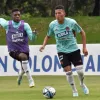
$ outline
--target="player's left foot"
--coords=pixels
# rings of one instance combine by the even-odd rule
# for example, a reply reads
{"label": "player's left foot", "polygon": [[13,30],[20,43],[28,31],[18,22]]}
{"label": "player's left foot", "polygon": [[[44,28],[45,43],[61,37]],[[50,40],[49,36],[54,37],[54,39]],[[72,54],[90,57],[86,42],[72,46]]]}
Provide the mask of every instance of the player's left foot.
{"label": "player's left foot", "polygon": [[85,94],[89,94],[89,90],[85,84],[81,85],[81,86],[84,93]]}

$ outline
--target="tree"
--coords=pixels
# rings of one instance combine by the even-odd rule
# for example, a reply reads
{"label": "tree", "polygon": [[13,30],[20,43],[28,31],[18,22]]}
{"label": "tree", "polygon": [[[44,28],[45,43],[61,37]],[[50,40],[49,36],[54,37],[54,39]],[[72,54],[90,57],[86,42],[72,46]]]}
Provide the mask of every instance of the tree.
{"label": "tree", "polygon": [[54,11],[56,10],[54,10],[57,5],[63,5],[65,8],[66,13],[68,10],[68,0],[51,0],[51,15],[54,16],[55,12]]}
{"label": "tree", "polygon": [[95,0],[95,5],[93,11],[93,16],[99,16],[100,14],[100,0]]}

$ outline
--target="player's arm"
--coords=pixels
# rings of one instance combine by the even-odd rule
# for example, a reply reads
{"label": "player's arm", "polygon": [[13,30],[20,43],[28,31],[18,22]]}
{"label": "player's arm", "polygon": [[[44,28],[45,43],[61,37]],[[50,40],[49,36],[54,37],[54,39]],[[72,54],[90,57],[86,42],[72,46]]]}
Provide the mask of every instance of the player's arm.
{"label": "player's arm", "polygon": [[86,57],[88,54],[88,52],[86,46],[86,36],[84,30],[82,29],[80,33],[82,37],[83,50],[83,53]]}
{"label": "player's arm", "polygon": [[74,30],[76,33],[80,33],[82,38],[83,49],[83,53],[86,57],[88,54],[88,52],[86,46],[86,36],[84,31],[77,23],[76,21],[74,25]]}
{"label": "player's arm", "polygon": [[8,21],[3,18],[0,18],[0,26],[1,26],[6,29],[7,29],[8,23]]}
{"label": "player's arm", "polygon": [[41,53],[47,44],[50,37],[46,35],[44,39],[43,44],[40,48],[39,50]]}
{"label": "player's arm", "polygon": [[33,41],[35,40],[37,36],[37,32],[36,31],[32,31],[32,30],[28,23],[25,23],[24,26],[24,28],[30,40]]}
{"label": "player's arm", "polygon": [[42,45],[39,50],[41,53],[47,44],[48,42],[48,41],[53,34],[54,34],[53,29],[53,25],[51,23],[49,26],[49,29],[46,36],[45,37]]}

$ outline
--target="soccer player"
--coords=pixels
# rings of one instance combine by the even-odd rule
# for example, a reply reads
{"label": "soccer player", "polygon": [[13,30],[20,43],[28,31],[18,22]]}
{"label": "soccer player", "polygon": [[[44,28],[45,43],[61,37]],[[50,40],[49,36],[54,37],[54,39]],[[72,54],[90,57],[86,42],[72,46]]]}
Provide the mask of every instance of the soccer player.
{"label": "soccer player", "polygon": [[16,8],[17,9],[13,9],[11,14],[12,16],[12,20],[10,20],[8,21],[3,18],[0,18],[0,24],[6,31],[6,37],[8,49],[9,55],[13,58],[19,61],[20,61],[21,65],[21,69],[18,77],[18,85],[22,84],[21,83],[22,77],[24,74],[25,72],[29,83],[29,87],[34,87],[35,85],[35,83],[32,77],[29,67],[29,61],[28,63],[29,57],[29,51],[28,38],[33,41],[34,39],[35,41],[36,36],[36,32],[33,33],[28,23],[24,22],[24,20],[21,20],[21,14],[20,10]]}
{"label": "soccer player", "polygon": [[40,47],[40,51],[42,52],[51,36],[55,36],[57,51],[60,62],[63,68],[66,73],[66,76],[67,80],[69,83],[72,89],[73,94],[73,98],[74,97],[78,96],[78,92],[76,88],[72,72],[71,67],[72,63],[75,67],[80,81],[80,85],[82,89],[85,94],[89,94],[89,90],[86,85],[85,85],[83,81],[84,77],[83,70],[83,64],[81,56],[80,51],[77,45],[76,36],[75,38],[76,33],[80,33],[82,37],[83,51],[84,56],[87,56],[88,54],[88,52],[86,46],[86,38],[84,30],[79,26],[77,22],[73,19],[65,17],[66,14],[65,13],[64,7],[61,5],[59,5],[55,7],[55,16],[56,20],[52,21],[49,25],[49,29],[47,34],[45,38],[44,39],[43,45]]}

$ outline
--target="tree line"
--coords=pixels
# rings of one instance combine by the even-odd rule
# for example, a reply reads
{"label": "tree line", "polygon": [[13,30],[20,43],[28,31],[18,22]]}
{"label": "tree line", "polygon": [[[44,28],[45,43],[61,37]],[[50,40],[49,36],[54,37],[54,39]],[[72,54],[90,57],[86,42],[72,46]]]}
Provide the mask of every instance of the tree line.
{"label": "tree line", "polygon": [[88,16],[86,15],[93,16],[99,16],[100,14],[100,0],[0,0],[0,15],[10,15],[11,10],[14,8],[19,8],[21,10],[23,14],[28,14],[34,16],[46,17],[50,16],[54,16],[54,10],[55,6],[59,5],[63,5],[65,8],[65,12],[66,10],[67,15],[71,16],[78,15],[84,15]]}

